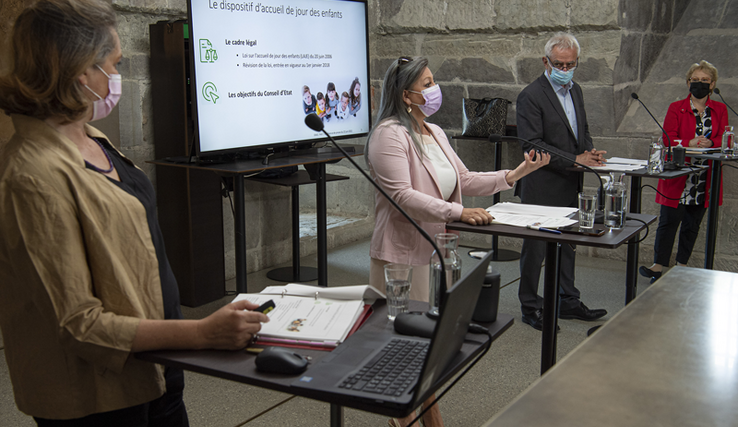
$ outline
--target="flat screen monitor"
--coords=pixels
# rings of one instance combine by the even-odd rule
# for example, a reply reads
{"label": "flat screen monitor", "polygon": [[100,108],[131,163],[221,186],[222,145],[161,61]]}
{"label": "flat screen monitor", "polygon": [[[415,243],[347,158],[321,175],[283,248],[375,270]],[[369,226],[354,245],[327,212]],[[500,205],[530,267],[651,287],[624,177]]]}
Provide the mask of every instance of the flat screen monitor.
{"label": "flat screen monitor", "polygon": [[324,133],[313,131],[304,124],[305,115],[312,112],[322,114],[326,130],[337,139],[364,136],[370,129],[367,1],[331,0],[302,0],[290,2],[279,0],[246,1],[224,0],[189,0],[191,83],[197,154],[204,155],[240,150],[248,150],[324,140]]}

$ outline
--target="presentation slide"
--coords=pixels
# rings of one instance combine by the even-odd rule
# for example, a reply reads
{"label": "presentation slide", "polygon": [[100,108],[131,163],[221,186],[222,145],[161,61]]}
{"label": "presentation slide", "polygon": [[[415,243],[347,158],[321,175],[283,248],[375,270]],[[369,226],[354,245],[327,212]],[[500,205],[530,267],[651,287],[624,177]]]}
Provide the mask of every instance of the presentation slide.
{"label": "presentation slide", "polygon": [[365,134],[369,131],[369,90],[367,52],[366,2],[332,0],[237,2],[230,0],[190,0],[191,22],[191,44],[194,56],[194,78],[201,153],[265,146],[324,138],[324,134],[313,131],[304,124],[305,114],[315,113],[322,117],[326,130],[334,137]]}

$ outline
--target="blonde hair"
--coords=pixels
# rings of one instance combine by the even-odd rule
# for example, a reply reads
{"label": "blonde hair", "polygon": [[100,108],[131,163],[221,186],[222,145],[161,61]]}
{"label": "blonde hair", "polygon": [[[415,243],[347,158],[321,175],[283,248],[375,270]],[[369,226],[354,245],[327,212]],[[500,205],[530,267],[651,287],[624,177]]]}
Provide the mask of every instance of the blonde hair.
{"label": "blonde hair", "polygon": [[41,0],[23,11],[17,18],[14,26],[8,61],[10,65],[6,73],[0,76],[0,108],[9,114],[21,114],[41,119],[58,116],[65,123],[76,121],[88,113],[90,103],[78,78],[88,68],[96,64],[101,64],[116,47],[115,35],[116,16],[110,4],[102,0]]}
{"label": "blonde hair", "polygon": [[713,82],[717,82],[718,78],[718,72],[716,68],[710,63],[702,59],[699,63],[695,63],[691,65],[686,75],[687,82],[689,81],[694,73],[694,72],[699,70],[704,72],[710,76]]}

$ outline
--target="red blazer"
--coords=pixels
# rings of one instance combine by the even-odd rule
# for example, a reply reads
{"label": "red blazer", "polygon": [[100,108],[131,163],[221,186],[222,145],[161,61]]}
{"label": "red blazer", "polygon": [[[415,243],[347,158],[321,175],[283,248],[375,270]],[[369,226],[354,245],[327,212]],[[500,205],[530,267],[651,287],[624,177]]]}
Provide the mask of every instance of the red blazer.
{"label": "red blazer", "polygon": [[[695,137],[696,120],[690,106],[690,97],[674,102],[669,106],[664,123],[664,129],[670,138],[672,145],[674,139],[681,139],[686,144]],[[679,200],[671,200],[666,197],[677,199],[681,197],[687,180],[687,176],[677,178],[658,181],[658,191],[666,196],[664,197],[657,193],[655,203],[675,208],[679,205]],[[707,98],[706,106],[711,109],[712,131],[710,138],[713,142],[713,147],[721,147],[722,137],[725,128],[728,124],[727,108],[724,104]],[[707,189],[704,207],[709,207],[709,190],[711,183],[711,172],[712,164],[710,160],[707,178]],[[719,203],[722,206],[722,173],[721,175]],[[669,140],[664,136],[665,143],[670,144]],[[689,156],[685,160],[690,161]]]}

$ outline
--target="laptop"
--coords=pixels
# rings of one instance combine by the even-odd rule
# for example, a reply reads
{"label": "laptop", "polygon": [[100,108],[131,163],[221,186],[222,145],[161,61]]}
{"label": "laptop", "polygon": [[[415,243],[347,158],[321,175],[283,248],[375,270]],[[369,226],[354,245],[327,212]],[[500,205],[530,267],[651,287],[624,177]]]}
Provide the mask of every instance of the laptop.
{"label": "laptop", "polygon": [[[338,405],[347,406],[395,417],[404,416],[416,408],[441,384],[446,381],[462,367],[459,363],[463,357],[461,350],[492,254],[491,250],[474,268],[455,283],[446,292],[441,304],[441,314],[436,324],[431,339],[394,334],[391,323],[383,330],[359,330],[294,382],[290,386],[308,390],[318,399],[326,400]],[[405,345],[413,348],[400,351],[415,352],[422,357],[412,373],[413,367],[402,368],[401,372],[407,376],[407,387],[401,390],[392,389],[381,392],[367,391],[364,382],[359,382],[360,388],[355,381],[357,375],[371,369],[363,367],[369,362],[375,362],[388,344],[392,346]],[[409,342],[396,344],[389,344],[394,339]],[[448,366],[456,366],[455,370],[449,372]]]}

